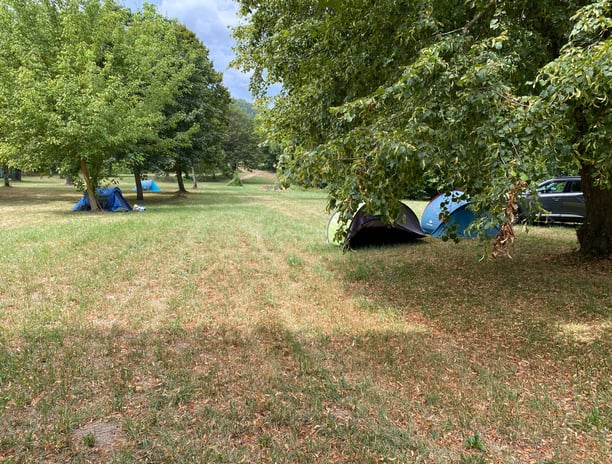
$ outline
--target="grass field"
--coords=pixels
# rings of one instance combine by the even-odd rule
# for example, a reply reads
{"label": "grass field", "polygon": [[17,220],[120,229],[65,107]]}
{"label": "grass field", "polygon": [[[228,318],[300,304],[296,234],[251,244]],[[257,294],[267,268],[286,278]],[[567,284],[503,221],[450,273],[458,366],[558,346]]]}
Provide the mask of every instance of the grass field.
{"label": "grass field", "polygon": [[[71,208],[81,196],[57,178],[28,178],[0,191],[0,462],[219,463],[605,463],[612,453],[612,262],[584,262],[575,256],[575,232],[568,228],[535,228],[519,233],[510,259],[478,261],[479,251],[472,240],[457,244],[429,238],[414,244],[344,253],[325,243],[325,194],[317,191],[273,190],[271,177],[246,178],[243,188],[205,182],[185,196],[176,195],[174,185],[160,182],[162,193],[145,195],[146,213],[72,213]],[[135,203],[129,178],[120,184],[130,203]],[[413,203],[416,212],[425,204]]]}

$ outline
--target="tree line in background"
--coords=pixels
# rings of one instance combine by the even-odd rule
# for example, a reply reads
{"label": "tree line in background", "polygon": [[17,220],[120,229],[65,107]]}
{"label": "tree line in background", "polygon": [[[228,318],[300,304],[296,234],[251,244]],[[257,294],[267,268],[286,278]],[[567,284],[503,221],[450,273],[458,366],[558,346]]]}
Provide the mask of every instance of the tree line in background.
{"label": "tree line in background", "polygon": [[505,225],[494,246],[502,247],[513,240],[512,217],[521,194],[549,175],[580,173],[587,207],[585,222],[578,232],[581,251],[590,256],[609,255],[612,248],[612,8],[610,0],[415,0],[238,0],[244,23],[234,30],[238,55],[235,63],[245,71],[252,71],[251,91],[263,98],[271,84],[282,83],[282,91],[265,106],[262,117],[267,136],[284,148],[279,167],[286,182],[304,185],[327,185],[330,193],[329,208],[339,208],[348,222],[363,201],[370,212],[381,212],[390,223],[398,213],[398,201],[414,190],[465,190],[477,212],[488,211]]}
{"label": "tree line in background", "polygon": [[54,170],[81,182],[91,198],[95,198],[95,188],[117,169],[129,169],[134,175],[139,198],[142,198],[141,175],[150,171],[176,173],[180,191],[184,191],[183,172],[228,172],[241,167],[254,167],[267,162],[259,147],[252,117],[245,115],[248,102],[232,100],[208,56],[208,50],[190,30],[158,13],[154,6],[145,4],[141,10],[134,12],[113,0],[0,0],[0,162],[6,168],[12,167],[27,170]]}

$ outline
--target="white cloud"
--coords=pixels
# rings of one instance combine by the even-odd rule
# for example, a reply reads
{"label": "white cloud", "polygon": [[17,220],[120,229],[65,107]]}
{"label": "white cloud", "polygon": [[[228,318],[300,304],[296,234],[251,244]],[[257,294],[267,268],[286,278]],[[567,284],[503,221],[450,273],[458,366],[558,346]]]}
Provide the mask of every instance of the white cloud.
{"label": "white cloud", "polygon": [[203,12],[210,14],[211,19],[227,26],[236,25],[238,21],[236,14],[238,7],[237,3],[232,0],[161,0],[159,7],[160,11],[164,12],[170,16],[179,17],[186,17],[194,12],[200,14]]}

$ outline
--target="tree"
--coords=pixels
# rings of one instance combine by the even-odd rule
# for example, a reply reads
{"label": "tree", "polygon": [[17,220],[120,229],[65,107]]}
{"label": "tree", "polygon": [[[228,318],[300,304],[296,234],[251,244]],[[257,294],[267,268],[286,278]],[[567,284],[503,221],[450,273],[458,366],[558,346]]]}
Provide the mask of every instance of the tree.
{"label": "tree", "polygon": [[227,124],[227,113],[230,100],[229,93],[222,83],[222,75],[213,69],[213,65],[208,56],[208,50],[191,31],[180,25],[176,25],[179,42],[178,53],[185,58],[194,67],[179,97],[164,108],[165,120],[164,126],[160,132],[160,140],[164,142],[171,153],[172,163],[171,167],[176,174],[180,192],[186,192],[181,174],[196,164],[219,156],[222,135]]}
{"label": "tree", "polygon": [[240,104],[235,101],[230,106],[228,116],[228,128],[222,140],[222,147],[224,155],[223,162],[223,168],[226,174],[231,175],[235,173],[238,168],[252,169],[257,167],[261,158],[261,154],[258,146],[254,123],[253,119],[245,112]]}
{"label": "tree", "polygon": [[183,103],[189,101],[189,95],[193,93],[193,87],[192,82],[200,70],[193,59],[193,53],[185,48],[185,37],[192,33],[176,22],[165,20],[168,28],[173,31],[172,49],[168,50],[169,56],[183,72],[185,77],[177,87],[172,98],[167,100],[165,104],[160,108],[160,117],[153,129],[146,138],[139,139],[135,143],[116,155],[117,161],[127,162],[133,172],[138,200],[143,200],[142,174],[147,171],[166,171],[173,168],[176,156],[175,151],[177,147],[190,145],[192,136],[198,129],[197,124],[193,119],[193,104],[188,108]]}
{"label": "tree", "polygon": [[[58,168],[69,175],[80,172],[90,198],[95,198],[95,189],[117,153],[139,140],[151,138],[163,117],[161,109],[176,96],[178,89],[187,76],[185,69],[172,52],[176,41],[173,30],[165,19],[150,6],[135,15],[112,0],[44,0],[38,1],[2,0],[3,10],[11,25],[14,56],[14,91],[9,110],[13,120],[9,145],[20,148],[19,163],[24,166]],[[96,201],[92,201],[92,209],[97,209]]]}
{"label": "tree", "polygon": [[[469,193],[475,209],[490,211],[509,226],[518,195],[533,182],[554,171],[580,168],[588,186],[584,191],[587,205],[610,204],[611,169],[609,151],[601,141],[611,139],[609,71],[610,55],[610,2],[536,0],[532,2],[481,0],[466,1],[436,0],[270,1],[242,0],[240,11],[246,22],[233,31],[237,41],[237,65],[252,73],[251,90],[262,99],[271,84],[282,83],[282,92],[272,100],[263,114],[264,126],[270,138],[282,144],[285,154],[279,162],[284,181],[306,185],[328,184],[331,208],[339,207],[347,221],[362,201],[370,211],[379,211],[390,223],[398,213],[393,207],[412,185],[426,177],[438,190],[461,189]],[[592,208],[579,236],[582,251],[589,254],[609,254],[611,232],[605,211]],[[593,66],[593,78],[585,77],[578,89],[589,96],[576,101],[576,92],[563,91],[559,82],[572,79],[579,65]],[[592,30],[579,48],[593,50],[578,64],[572,23],[582,31]],[[512,228],[503,226],[496,249],[512,241]],[[573,107],[574,123],[560,123],[568,106]],[[572,56],[574,66],[564,66]]]}
{"label": "tree", "polygon": [[532,101],[531,117],[538,121],[544,121],[547,125],[544,133],[554,134],[562,140],[545,138],[540,143],[548,147],[560,144],[568,150],[567,159],[577,166],[581,175],[586,207],[585,223],[577,230],[582,252],[593,256],[609,254],[612,247],[612,185],[611,181],[612,165],[612,114],[610,102],[612,94],[612,3],[608,1],[599,1],[582,9],[573,17],[574,25],[566,45],[562,48],[558,57],[543,68],[538,77],[538,83],[541,93]]}
{"label": "tree", "polygon": [[252,103],[240,98],[233,99],[233,103],[241,109],[249,118],[249,119],[254,120],[257,114],[257,112]]}
{"label": "tree", "polygon": [[[0,163],[3,167],[3,171],[6,172],[8,168],[7,164],[10,158],[10,147],[8,144],[8,125],[6,108],[9,106],[8,103],[11,94],[10,89],[10,83],[14,81],[10,73],[14,67],[10,54],[10,41],[12,24],[8,17],[8,13],[5,5],[0,5]],[[5,186],[7,186],[6,179],[5,180]]]}
{"label": "tree", "polygon": [[[0,1],[0,160],[7,171],[11,166],[15,166],[17,157],[21,148],[28,144],[18,143],[17,136],[21,134],[17,122],[17,110],[21,107],[15,104],[20,76],[27,73],[23,66],[28,64],[29,45],[35,44],[38,49],[46,51],[40,57],[46,65],[52,61],[48,58],[53,54],[54,48],[53,41],[47,36],[34,34],[33,32],[46,29],[47,25],[44,21],[40,21],[39,11],[43,5],[33,5],[29,2],[15,2]],[[29,35],[30,40],[22,40]],[[5,186],[9,178],[5,176]],[[36,125],[34,121],[30,125]],[[26,140],[27,136],[20,140]],[[25,126],[26,131],[30,128]]]}
{"label": "tree", "polygon": [[180,192],[186,192],[182,174],[191,167],[192,175],[196,164],[219,157],[219,145],[226,123],[226,113],[230,98],[227,90],[222,84],[222,75],[213,69],[213,65],[208,56],[208,50],[194,34],[184,26],[174,22],[167,22],[174,30],[176,42],[172,53],[177,63],[181,63],[186,72],[186,78],[179,86],[175,97],[162,107],[162,118],[151,137],[139,141],[123,153],[117,158],[129,160],[135,177],[138,199],[143,200],[141,173],[147,170],[164,171],[175,171]]}

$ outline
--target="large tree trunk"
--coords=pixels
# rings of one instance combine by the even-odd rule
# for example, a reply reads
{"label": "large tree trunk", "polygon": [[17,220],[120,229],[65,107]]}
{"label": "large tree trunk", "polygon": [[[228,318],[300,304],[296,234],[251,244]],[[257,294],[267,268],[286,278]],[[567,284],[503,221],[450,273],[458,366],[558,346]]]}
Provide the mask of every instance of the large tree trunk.
{"label": "large tree trunk", "polygon": [[133,168],[136,190],[137,194],[136,196],[137,200],[141,201],[144,200],[144,197],[142,185],[142,178],[140,170],[137,166],[134,165]]}
{"label": "large tree trunk", "polygon": [[590,257],[603,257],[611,255],[612,245],[612,188],[603,189],[593,186],[593,167],[589,165],[583,165],[581,169],[581,185],[584,196],[586,209],[586,214],[584,222],[577,232],[581,252]]}
{"label": "large tree trunk", "polygon": [[182,169],[178,166],[175,171],[176,173],[177,180],[179,189],[179,192],[184,193],[188,192],[185,188],[182,173]]}
{"label": "large tree trunk", "polygon": [[80,163],[81,172],[83,176],[86,186],[87,191],[90,201],[91,210],[94,212],[100,212],[101,208],[95,195],[95,187],[94,187],[88,172],[86,161],[82,157]]}

